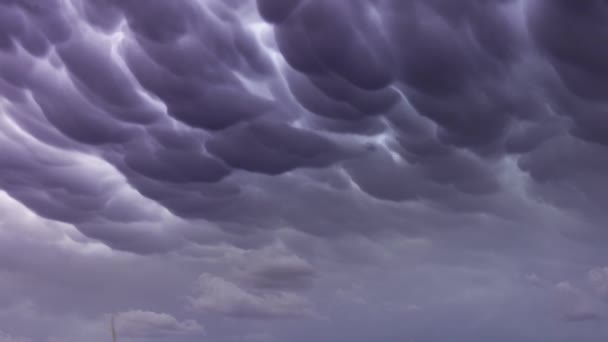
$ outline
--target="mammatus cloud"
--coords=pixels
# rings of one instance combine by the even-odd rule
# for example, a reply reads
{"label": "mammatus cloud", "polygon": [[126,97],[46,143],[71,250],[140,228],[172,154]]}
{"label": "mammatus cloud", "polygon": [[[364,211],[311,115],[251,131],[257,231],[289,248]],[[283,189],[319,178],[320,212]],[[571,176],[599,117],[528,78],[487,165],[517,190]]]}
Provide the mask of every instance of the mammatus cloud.
{"label": "mammatus cloud", "polygon": [[[598,126],[574,112],[593,113],[592,107],[601,107],[586,89],[597,80],[586,69],[603,66],[586,47],[574,50],[556,41],[562,22],[580,23],[585,13],[604,13],[592,5],[577,7],[561,1],[494,1],[483,4],[467,0],[457,7],[445,1],[309,1],[270,2],[185,1],[177,3],[120,1],[59,1],[48,7],[17,1],[2,3],[9,20],[4,25],[2,132],[5,142],[2,181],[4,190],[43,217],[74,224],[85,235],[136,253],[164,252],[180,248],[185,243],[180,235],[160,228],[152,233],[141,227],[165,211],[183,220],[206,219],[226,229],[277,229],[284,225],[319,235],[341,232],[335,226],[346,226],[344,233],[374,232],[362,218],[346,224],[316,205],[322,200],[351,212],[367,202],[382,211],[392,203],[377,203],[375,199],[398,203],[421,203],[446,210],[500,213],[508,208],[498,198],[512,194],[503,174],[516,172],[527,178],[526,191],[567,209],[582,203],[567,203],[572,191],[579,191],[590,198],[603,198],[588,183],[597,176],[582,157],[602,155],[604,148],[591,132]],[[576,26],[565,38],[575,40],[577,35],[592,34],[597,18]],[[567,161],[582,177],[544,171]],[[321,223],[304,220],[314,213]],[[514,161],[518,169],[505,168]],[[547,155],[557,148],[564,153]]]}
{"label": "mammatus cloud", "polygon": [[[191,341],[204,329],[210,341],[234,339],[348,341],[446,340],[437,331],[462,340],[599,341],[607,337],[605,330],[586,330],[542,312],[556,302],[567,321],[600,324],[607,292],[605,212],[608,147],[606,108],[608,101],[608,4],[599,0],[179,0],[0,0],[0,309],[0,330],[35,340],[105,341],[107,330],[97,322],[107,312],[121,312],[122,329],[131,337]],[[544,317],[533,328],[521,313]]]}

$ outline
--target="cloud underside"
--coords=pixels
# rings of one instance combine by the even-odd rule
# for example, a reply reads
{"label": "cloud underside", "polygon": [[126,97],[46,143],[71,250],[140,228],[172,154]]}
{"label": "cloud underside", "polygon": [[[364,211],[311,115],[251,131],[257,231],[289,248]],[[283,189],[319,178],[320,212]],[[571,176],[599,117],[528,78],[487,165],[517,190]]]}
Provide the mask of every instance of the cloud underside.
{"label": "cloud underside", "polygon": [[[370,216],[404,203],[417,203],[447,211],[509,215],[509,202],[501,198],[512,194],[512,177],[531,195],[556,205],[604,216],[595,203],[605,197],[595,186],[606,170],[602,96],[605,64],[601,44],[585,44],[602,31],[603,4],[575,5],[568,1],[494,1],[483,5],[471,0],[455,6],[446,1],[358,1],[354,4],[337,1],[259,1],[255,4],[248,1],[216,2],[147,2],[145,7],[135,1],[50,2],[46,5],[15,1],[3,2],[1,77],[3,170],[0,180],[2,189],[43,217],[74,224],[86,235],[116,248],[140,253],[161,252],[182,246],[184,238],[170,229],[151,230],[141,226],[163,212],[182,219],[211,221],[226,230],[275,229],[287,226],[313,234],[374,233]],[[329,205],[350,214],[353,224],[324,209]]]}
{"label": "cloud underside", "polygon": [[[122,333],[131,338],[198,338],[203,334],[216,334],[206,319],[251,321],[258,330],[239,336],[217,334],[236,341],[240,338],[275,339],[260,322],[284,319],[320,322],[333,315],[345,320],[364,320],[339,305],[382,307],[386,315],[415,315],[430,321],[446,308],[475,311],[481,301],[526,306],[527,301],[506,301],[543,287],[565,322],[601,322],[608,290],[604,253],[608,163],[608,6],[605,1],[543,0],[226,0],[47,0],[0,0],[0,308],[0,324],[10,310],[39,318],[52,331],[48,311],[70,316],[74,323],[116,312]],[[19,329],[0,334],[0,341],[21,341]],[[59,298],[69,292],[87,308],[79,309]],[[496,321],[505,317],[485,307]],[[86,295],[85,288],[97,291],[99,298]],[[439,285],[436,274],[451,278]],[[106,329],[87,325],[86,332]],[[428,300],[416,302],[413,292]]]}

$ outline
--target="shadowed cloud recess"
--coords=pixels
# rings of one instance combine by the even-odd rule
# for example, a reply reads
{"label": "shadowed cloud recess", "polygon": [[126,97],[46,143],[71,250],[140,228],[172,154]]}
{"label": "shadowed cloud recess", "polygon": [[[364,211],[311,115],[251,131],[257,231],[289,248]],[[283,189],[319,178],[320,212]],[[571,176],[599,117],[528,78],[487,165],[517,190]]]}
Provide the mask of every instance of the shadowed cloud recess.
{"label": "shadowed cloud recess", "polygon": [[597,0],[0,0],[0,342],[111,342],[111,319],[119,341],[306,342],[606,341],[608,337],[608,225],[608,1]]}

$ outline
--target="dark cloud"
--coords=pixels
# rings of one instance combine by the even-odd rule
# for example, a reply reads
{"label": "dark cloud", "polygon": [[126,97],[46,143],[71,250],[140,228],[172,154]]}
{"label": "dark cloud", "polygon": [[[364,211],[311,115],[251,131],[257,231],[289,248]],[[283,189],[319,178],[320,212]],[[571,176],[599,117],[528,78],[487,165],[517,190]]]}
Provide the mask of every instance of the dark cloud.
{"label": "dark cloud", "polygon": [[571,1],[540,1],[530,5],[529,20],[532,34],[542,51],[548,58],[557,73],[564,88],[560,94],[562,108],[559,113],[570,116],[577,125],[576,133],[585,139],[597,143],[606,144],[605,136],[602,132],[606,126],[602,106],[606,97],[604,91],[608,74],[608,64],[606,64],[606,51],[603,47],[602,41],[606,39],[606,30],[605,19],[608,14],[606,4],[601,1],[594,1],[578,4]]}
{"label": "dark cloud", "polygon": [[[262,1],[255,4],[186,1],[175,5],[156,0],[142,7],[134,2],[97,1],[58,8],[58,17],[74,19],[72,34],[57,43],[48,58],[50,66],[30,55],[6,60],[10,63],[40,64],[24,77],[10,73],[3,79],[31,92],[32,104],[26,108],[40,112],[39,125],[14,119],[36,139],[98,156],[117,170],[134,189],[183,218],[197,217],[222,223],[274,228],[279,221],[292,226],[302,226],[304,213],[261,214],[254,206],[283,207],[277,199],[291,185],[287,173],[300,174],[311,168],[324,169],[342,179],[342,189],[361,190],[369,196],[396,202],[421,200],[452,208],[454,199],[470,196],[469,211],[484,211],[482,197],[502,191],[495,169],[510,150],[525,154],[560,130],[543,128],[550,119],[544,119],[542,79],[525,77],[528,61],[539,56],[524,48],[528,43],[512,2],[497,2],[482,5],[469,0],[460,7],[441,1],[428,2],[358,1],[349,6],[339,1],[293,1],[279,5]],[[94,217],[102,205],[95,203],[74,214],[69,197],[82,198],[77,188],[56,205],[23,191],[14,194],[47,217],[80,222],[84,233],[119,246]],[[263,179],[264,185],[242,183],[248,173],[274,175],[276,180]],[[254,13],[239,15],[244,11],[256,10],[273,25],[270,37]],[[148,249],[163,251],[180,244],[157,241]],[[108,225],[126,216],[107,212]],[[309,184],[318,188],[312,197],[325,197],[315,178]],[[94,201],[107,201],[107,196],[93,196]],[[23,10],[24,21],[34,14]],[[497,46],[489,34],[504,42]],[[8,110],[16,111],[25,109],[9,106]],[[287,64],[277,60],[279,53]]]}
{"label": "dark cloud", "polygon": [[[498,323],[485,324],[484,340],[565,340],[582,332],[558,320],[542,321],[546,334],[515,319],[519,312],[539,313],[546,302],[559,301],[562,319],[596,324],[601,321],[606,284],[604,265],[606,161],[607,7],[605,1],[541,0],[256,0],[120,0],[0,0],[0,214],[0,304],[0,326],[15,326],[10,336],[30,336],[21,322],[30,319],[40,324],[31,337],[82,340],[85,333],[100,339],[106,329],[91,323],[109,312],[121,312],[127,337],[194,340],[204,324],[211,340],[224,341],[235,336],[261,336],[270,340],[402,340],[401,324],[392,324],[398,315],[416,316],[405,339],[440,340],[426,324],[438,324],[457,339],[470,340],[474,317],[483,311],[489,321],[525,325],[519,337],[502,333]],[[320,321],[309,318],[336,319],[345,329],[318,336]],[[269,335],[265,320],[294,318]],[[223,317],[243,318],[236,332],[228,329]],[[368,305],[369,315],[342,306]],[[572,280],[580,272],[589,274],[584,285]],[[69,322],[63,332],[53,326],[60,318]],[[596,341],[606,336],[584,333],[583,340]],[[332,301],[328,292],[356,300]],[[534,290],[552,288],[534,301]]]}

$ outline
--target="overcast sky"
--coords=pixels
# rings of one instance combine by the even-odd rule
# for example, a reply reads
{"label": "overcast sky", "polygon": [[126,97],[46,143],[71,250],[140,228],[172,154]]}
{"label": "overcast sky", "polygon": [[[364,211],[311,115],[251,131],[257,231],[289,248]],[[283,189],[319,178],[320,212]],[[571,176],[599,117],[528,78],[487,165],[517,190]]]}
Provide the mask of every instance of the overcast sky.
{"label": "overcast sky", "polygon": [[0,0],[0,342],[110,342],[112,315],[119,342],[488,342],[600,342],[608,336],[608,1],[598,0]]}

